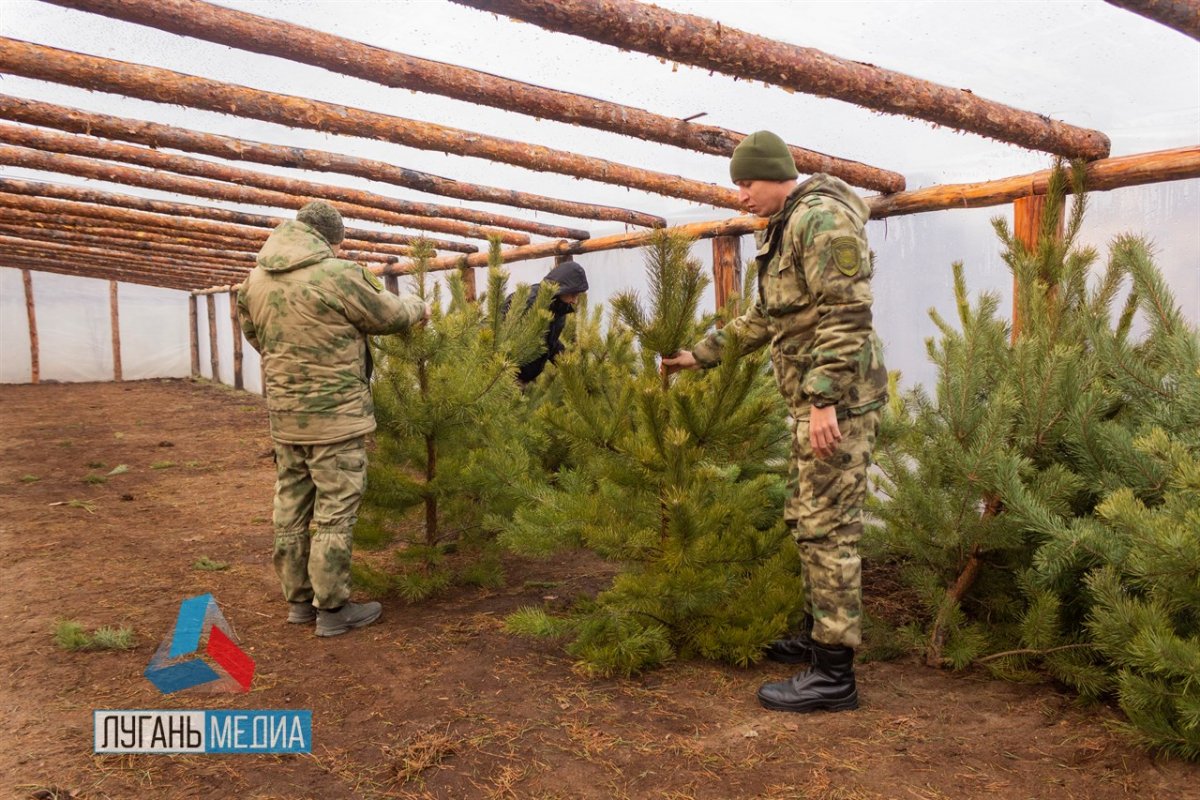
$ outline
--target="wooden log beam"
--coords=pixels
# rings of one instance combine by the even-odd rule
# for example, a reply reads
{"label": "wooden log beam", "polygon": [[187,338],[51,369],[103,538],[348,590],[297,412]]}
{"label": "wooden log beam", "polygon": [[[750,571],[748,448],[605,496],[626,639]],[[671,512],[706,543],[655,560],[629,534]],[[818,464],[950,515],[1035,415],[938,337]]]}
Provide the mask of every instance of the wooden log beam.
{"label": "wooden log beam", "polygon": [[[50,131],[46,129],[0,123],[0,141],[36,149],[134,164],[168,172],[264,189],[305,198],[320,198],[390,211],[406,216],[410,221],[407,227],[471,237],[476,231],[489,235],[504,235],[513,230],[560,238],[587,238],[590,234],[586,231],[471,210],[409,201],[361,190],[274,175],[189,157],[165,153],[154,149],[96,139],[96,134],[78,135]],[[469,218],[470,224],[463,224],[462,218]]]}
{"label": "wooden log beam", "polygon": [[37,385],[40,381],[40,374],[39,347],[35,306],[30,269],[21,269],[27,317],[30,346],[31,372],[31,383]]}
{"label": "wooden log beam", "polygon": [[[627,249],[645,246],[654,237],[654,232],[641,231],[632,233],[623,233],[576,242],[559,240],[500,250],[501,262],[505,263],[564,255],[569,256],[618,249]],[[694,223],[665,229],[694,239],[741,235],[765,227],[767,219],[756,217],[736,217],[725,220]],[[487,266],[489,254],[477,253],[464,256],[434,258],[428,262],[430,272],[458,268]],[[370,267],[377,274],[407,274],[415,267],[414,261],[408,260],[392,265]]]}
{"label": "wooden log beam", "polygon": [[205,263],[245,274],[254,267],[254,256],[249,253],[232,253],[228,251],[206,251],[165,243],[143,241],[117,240],[80,231],[33,227],[27,225],[9,224],[0,221],[0,232],[40,241],[70,243],[110,250],[139,258],[150,256],[163,261],[183,260],[192,263]]}
{"label": "wooden log beam", "polygon": [[[1051,170],[982,183],[938,186],[920,190],[865,198],[873,219],[940,210],[997,206],[1030,194],[1045,194]],[[1103,191],[1132,186],[1200,177],[1200,145],[1090,162],[1086,167],[1087,187],[1090,191]],[[563,240],[501,250],[501,260],[507,262],[645,246],[653,233],[635,232],[577,242]],[[667,229],[695,239],[743,235],[765,228],[767,220],[760,217],[742,216],[711,222],[699,222]],[[452,269],[466,263],[472,266],[481,266],[487,263],[487,254],[478,253],[467,256],[435,258],[430,263],[430,270]],[[411,272],[411,260],[378,269],[382,274]]]}
{"label": "wooden log beam", "polygon": [[678,13],[634,0],[453,0],[460,4],[516,18],[553,30],[747,79],[751,79],[818,96],[835,98],[878,111],[907,116],[1066,157],[1101,158],[1108,156],[1111,142],[1103,133],[1070,125],[977,96],[970,91],[943,86],[900,73],[744,32],[701,17]]}
{"label": "wooden log beam", "polygon": [[1200,0],[1106,0],[1109,4],[1122,8],[1171,28],[1200,41]]}
{"label": "wooden log beam", "polygon": [[142,253],[108,247],[97,247],[75,242],[51,241],[35,238],[31,235],[15,235],[11,233],[1,233],[0,245],[22,251],[27,255],[34,253],[76,257],[80,259],[95,258],[111,265],[150,267],[162,274],[174,274],[208,278],[210,283],[214,280],[240,281],[249,271],[230,267],[222,264],[189,259],[167,259]]}
{"label": "wooden log beam", "polygon": [[[0,224],[14,225],[51,230],[80,233],[88,236],[132,242],[150,242],[189,248],[188,252],[201,256],[222,251],[243,253],[252,265],[266,235],[257,240],[202,235],[195,239],[176,229],[158,228],[111,227],[105,225],[104,221],[88,217],[65,214],[48,216],[2,205],[5,195],[0,192]],[[396,263],[399,259],[398,255],[359,251],[345,247],[345,240],[338,257],[360,262]]]}
{"label": "wooden log beam", "polygon": [[239,282],[248,272],[213,263],[180,259],[169,260],[149,257],[141,253],[102,247],[96,247],[77,242],[54,242],[36,238],[9,231],[2,231],[0,237],[15,252],[19,251],[28,256],[45,256],[81,259],[96,259],[96,263],[123,268],[143,269],[154,274],[168,276],[172,275],[198,279],[201,285],[210,285],[215,281]]}
{"label": "wooden log beam", "polygon": [[[84,220],[91,219],[95,225],[118,225],[129,230],[151,232],[160,231],[191,239],[229,243],[243,240],[257,251],[266,240],[271,230],[263,227],[137,210],[121,207],[6,192],[5,179],[0,177],[0,206],[9,214],[21,213],[53,219],[57,218],[82,225]],[[361,251],[366,250],[379,255],[408,255],[411,250],[410,246],[385,243],[347,236],[343,243],[344,248]],[[468,245],[468,252],[475,252],[474,246]],[[373,231],[358,231],[362,233],[380,233]]]}
{"label": "wooden log beam", "polygon": [[[247,161],[292,168],[352,175],[438,195],[543,211],[563,216],[609,221],[654,228],[666,226],[664,218],[632,210],[564,200],[510,190],[465,183],[393,165],[386,162],[318,150],[268,144],[210,133],[204,133],[146,121],[93,113],[79,109],[0,94],[0,118],[73,132],[138,143],[152,147],[165,147],[238,161]],[[454,217],[476,222],[478,212],[448,207],[468,215]]]}
{"label": "wooden log beam", "polygon": [[201,283],[188,284],[184,278],[166,277],[138,270],[124,270],[117,267],[99,266],[86,259],[77,261],[48,254],[12,254],[6,253],[3,258],[3,265],[29,270],[33,272],[49,272],[76,277],[86,277],[101,280],[115,279],[124,282],[185,291]]}
{"label": "wooden log beam", "polygon": [[[120,193],[92,190],[83,187],[24,180],[0,176],[0,192],[36,197],[59,199],[94,205],[124,208],[165,215],[177,215],[182,218],[216,221],[272,229],[285,221],[285,218],[184,203],[154,200]],[[436,249],[467,253],[479,252],[478,246],[467,243],[367,229],[346,227],[346,237],[371,242],[380,242],[404,246],[410,246],[423,239]]]}
{"label": "wooden log beam", "polygon": [[241,283],[235,284],[228,284],[206,287],[208,288],[199,288],[192,290],[192,294],[196,296],[205,296],[213,294],[224,293],[240,289]]}
{"label": "wooden log beam", "polygon": [[121,356],[121,348],[119,314],[118,281],[109,279],[111,338],[114,380],[119,382],[123,380]]}
{"label": "wooden log beam", "polygon": [[554,172],[725,208],[738,208],[737,193],[723,187],[555,149],[336,104],[229,84],[163,69],[127,63],[0,37],[0,72],[153,101],[181,105],[312,130],[383,140],[416,148],[488,159],[540,172]]}
{"label": "wooden log beam", "polygon": [[216,279],[229,284],[229,279],[215,278],[211,275],[177,273],[173,274],[141,266],[131,267],[128,262],[74,256],[67,253],[39,251],[35,249],[14,249],[11,255],[5,254],[5,264],[26,267],[35,270],[41,270],[43,264],[58,265],[58,269],[45,270],[74,276],[105,280],[115,279],[119,281],[187,291],[199,286],[211,285]]}
{"label": "wooden log beam", "polygon": [[[298,209],[311,199],[324,197],[321,193],[295,194],[167,173],[158,169],[146,170],[69,154],[82,151],[95,152],[106,149],[105,143],[80,137],[44,132],[42,146],[34,147],[0,144],[0,163],[61,173],[224,201],[291,209]],[[433,220],[374,207],[340,201],[330,202],[346,218],[355,218],[419,229],[427,228],[478,239],[498,236],[507,244],[519,245],[530,243],[528,235],[505,230],[477,226],[452,220]],[[34,141],[26,132],[37,133],[37,129],[0,125],[0,142],[17,140]],[[59,142],[63,149],[48,152],[45,148],[55,136],[80,140],[77,147],[67,150],[69,143]],[[323,185],[313,184],[311,188],[324,189]],[[129,146],[109,145],[118,148]]]}
{"label": "wooden log beam", "polygon": [[[389,86],[440,95],[537,117],[580,125],[711,154],[728,157],[745,134],[710,125],[692,123],[629,106],[529,84],[441,62],[427,60],[375,47],[321,31],[194,0],[49,0],[57,4],[245,50],[288,59]],[[903,175],[791,145],[792,153],[800,172],[835,174],[853,185],[886,193],[905,189]]]}
{"label": "wooden log beam", "polygon": [[[956,208],[971,208],[1001,205],[1031,194],[1044,194],[1052,171],[1048,169],[1032,173],[998,180],[976,183],[942,185],[914,191],[866,198],[873,218]],[[1091,162],[1086,166],[1087,188],[1091,191],[1102,191],[1131,186],[1173,181],[1200,177],[1200,145],[1112,158]]]}

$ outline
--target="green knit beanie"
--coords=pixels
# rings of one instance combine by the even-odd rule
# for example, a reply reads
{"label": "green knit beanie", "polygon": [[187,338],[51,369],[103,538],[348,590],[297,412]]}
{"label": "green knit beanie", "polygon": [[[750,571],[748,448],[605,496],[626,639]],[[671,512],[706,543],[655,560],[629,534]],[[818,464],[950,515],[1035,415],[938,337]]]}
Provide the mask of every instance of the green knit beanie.
{"label": "green knit beanie", "polygon": [[296,219],[312,227],[332,245],[339,244],[344,238],[344,228],[342,218],[339,212],[327,202],[318,200],[309,202],[298,211]]}
{"label": "green knit beanie", "polygon": [[799,174],[788,146],[778,135],[766,130],[750,134],[736,147],[730,161],[730,173],[732,181],[751,180],[786,181],[798,178]]}

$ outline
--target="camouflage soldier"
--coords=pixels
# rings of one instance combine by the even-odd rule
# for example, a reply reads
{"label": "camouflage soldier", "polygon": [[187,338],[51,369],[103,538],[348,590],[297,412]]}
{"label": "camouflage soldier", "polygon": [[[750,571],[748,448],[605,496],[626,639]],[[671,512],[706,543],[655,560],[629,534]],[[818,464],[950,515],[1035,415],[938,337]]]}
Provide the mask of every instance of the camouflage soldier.
{"label": "camouflage soldier", "polygon": [[324,201],[305,204],[294,221],[284,222],[270,235],[237,297],[241,327],[249,343],[262,354],[266,394],[277,468],[274,508],[274,565],[290,608],[288,623],[316,623],[317,636],[334,636],[374,622],[382,612],[379,602],[360,604],[349,602],[352,534],[365,481],[366,460],[365,437],[376,428],[369,384],[367,335],[396,333],[428,319],[429,309],[415,296],[398,297],[386,292],[378,278],[357,263],[335,258],[344,232],[340,213]]}
{"label": "camouflage soldier", "polygon": [[791,462],[791,490],[784,516],[799,548],[809,604],[801,634],[769,645],[767,658],[788,663],[811,662],[811,668],[786,681],[766,684],[758,691],[759,700],[766,708],[799,712],[854,709],[859,705],[853,669],[854,650],[861,642],[861,569],[857,546],[863,529],[862,511],[871,456],[887,386],[881,344],[872,328],[871,260],[864,228],[870,210],[843,181],[820,173],[801,183],[788,147],[777,135],[762,130],[747,137],[734,151],[729,169],[745,209],[770,221],[757,238],[758,300],[744,314],[693,347],[662,360],[667,371],[715,366],[727,344],[735,342],[743,355],[770,342],[775,377],[795,424]]}

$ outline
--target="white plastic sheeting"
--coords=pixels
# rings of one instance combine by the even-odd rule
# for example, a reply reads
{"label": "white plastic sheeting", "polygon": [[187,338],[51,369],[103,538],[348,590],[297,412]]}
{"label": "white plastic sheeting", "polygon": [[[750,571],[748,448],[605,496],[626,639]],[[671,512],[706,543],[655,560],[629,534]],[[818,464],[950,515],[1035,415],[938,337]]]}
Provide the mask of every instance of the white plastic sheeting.
{"label": "white plastic sheeting", "polygon": [[[30,272],[38,339],[39,380],[69,382],[113,380],[114,372],[109,281],[34,271]],[[187,324],[187,294],[181,291],[118,283],[119,328],[123,379],[186,377],[190,372]],[[0,267],[0,383],[25,383],[31,380],[31,357],[28,322],[20,269]]]}
{"label": "white plastic sheeting", "polygon": [[[888,367],[902,371],[904,385],[929,384],[936,374],[925,353],[925,339],[937,333],[928,313],[933,308],[952,321],[956,318],[950,264],[962,260],[972,297],[985,290],[1000,295],[1002,309],[1011,309],[1012,281],[989,221],[997,215],[1012,221],[1011,204],[992,208],[945,211],[873,221],[869,225],[870,242],[877,256],[874,283],[876,325],[885,344]],[[1091,194],[1080,243],[1098,248],[1098,270],[1106,261],[1109,241],[1122,232],[1143,235],[1153,243],[1157,260],[1187,320],[1200,325],[1200,179]],[[39,331],[41,378],[68,381],[112,379],[108,284],[104,281],[34,272],[33,283]],[[125,379],[186,376],[190,371],[186,293],[120,283],[119,292],[123,370]],[[28,382],[30,373],[28,334],[20,271],[0,268],[0,382]],[[575,257],[589,273],[589,304],[605,303],[624,288],[647,292],[642,250],[616,250]],[[220,382],[233,385],[233,324],[228,293],[197,297],[197,333],[200,375],[212,378],[207,303],[214,302]],[[510,292],[518,282],[535,283],[553,266],[552,258],[508,264]],[[241,334],[243,388],[261,393],[260,359]],[[712,242],[700,241],[692,251],[706,269],[711,269]],[[751,239],[744,236],[741,250],[744,261],[753,255]],[[714,290],[710,285],[702,301],[704,309],[713,308]],[[479,291],[486,288],[486,269],[475,271]],[[412,292],[411,279],[400,278],[400,291]],[[671,219],[672,225],[695,221],[698,215]],[[433,276],[441,284],[444,273]]]}
{"label": "white plastic sheeting", "polygon": [[169,377],[185,377],[190,374],[188,329],[187,292],[125,283],[118,283],[118,294],[122,369],[123,379],[130,380]]}
{"label": "white plastic sheeting", "polygon": [[0,383],[24,383],[31,379],[31,356],[28,325],[23,284],[20,270],[0,268]]}

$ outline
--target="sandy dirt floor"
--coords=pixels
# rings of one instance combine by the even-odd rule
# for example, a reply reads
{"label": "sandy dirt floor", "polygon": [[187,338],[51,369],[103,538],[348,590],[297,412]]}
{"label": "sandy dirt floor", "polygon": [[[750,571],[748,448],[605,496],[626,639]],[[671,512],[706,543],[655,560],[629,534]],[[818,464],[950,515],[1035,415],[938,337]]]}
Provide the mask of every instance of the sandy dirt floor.
{"label": "sandy dirt floor", "polygon": [[[915,659],[859,666],[863,707],[859,712],[802,716],[763,711],[754,700],[757,686],[788,671],[768,662],[745,670],[691,661],[630,680],[598,680],[581,676],[556,644],[516,638],[502,631],[503,616],[524,605],[596,590],[610,569],[584,553],[547,562],[510,558],[502,590],[460,589],[417,606],[386,598],[380,624],[333,639],[317,639],[309,628],[289,625],[270,562],[272,466],[264,405],[259,397],[188,380],[0,387],[0,613],[6,637],[0,656],[0,797],[27,798],[811,798],[815,800],[1073,798],[1080,800],[1200,798],[1200,770],[1190,764],[1147,757],[1110,730],[1111,710],[1079,708],[1051,686],[1016,685],[925,669]],[[93,755],[92,711],[106,709],[252,708],[313,710],[312,755]],[[249,694],[159,693],[142,672],[173,624],[181,598],[211,591],[258,669]],[[138,638],[134,650],[70,653],[55,645],[52,629],[65,618],[87,627],[132,626]],[[201,558],[230,565],[219,572],[195,568]]]}

